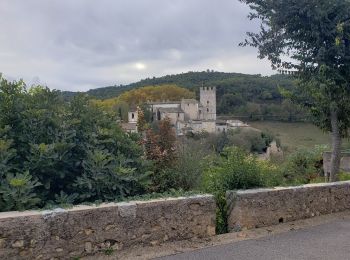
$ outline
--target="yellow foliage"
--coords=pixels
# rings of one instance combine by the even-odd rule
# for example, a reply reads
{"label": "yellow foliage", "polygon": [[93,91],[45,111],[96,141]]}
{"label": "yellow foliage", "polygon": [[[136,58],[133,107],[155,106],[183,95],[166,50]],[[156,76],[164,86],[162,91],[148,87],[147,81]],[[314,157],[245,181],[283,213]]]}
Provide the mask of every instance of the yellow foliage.
{"label": "yellow foliage", "polygon": [[128,91],[119,96],[119,100],[127,102],[130,105],[134,104],[135,105],[139,105],[144,103],[148,101],[159,101],[166,100],[175,101],[180,100],[183,98],[194,98],[195,94],[187,89],[179,87],[175,85],[160,85],[158,86],[148,86],[141,88]]}
{"label": "yellow foliage", "polygon": [[128,91],[115,98],[108,99],[104,100],[93,100],[92,103],[98,106],[103,108],[112,109],[116,107],[121,103],[126,103],[130,106],[133,105],[137,106],[145,103],[148,101],[164,101],[162,100],[177,101],[183,98],[195,98],[195,93],[187,89],[179,87],[175,85],[171,84],[165,84],[167,85],[148,86]]}

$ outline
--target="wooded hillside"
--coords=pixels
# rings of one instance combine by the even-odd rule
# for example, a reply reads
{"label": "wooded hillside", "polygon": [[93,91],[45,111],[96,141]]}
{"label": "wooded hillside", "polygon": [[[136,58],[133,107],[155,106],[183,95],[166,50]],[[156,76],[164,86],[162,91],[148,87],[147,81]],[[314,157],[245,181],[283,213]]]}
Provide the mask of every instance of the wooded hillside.
{"label": "wooded hillside", "polygon": [[[128,85],[120,86],[112,86],[90,90],[86,93],[97,99],[109,99],[120,95],[130,90],[150,86],[173,84],[180,87],[186,88],[195,92],[198,99],[199,93],[199,87],[203,84],[206,86],[217,86],[217,110],[219,114],[228,115],[232,115],[253,120],[262,119],[285,120],[292,121],[305,119],[305,113],[300,109],[284,99],[280,92],[281,88],[289,90],[293,88],[293,81],[291,77],[284,75],[263,76],[259,75],[251,75],[235,73],[229,73],[209,71],[202,72],[190,72],[173,75],[169,75],[157,78],[148,78]],[[71,92],[63,92],[66,98],[75,94]]]}

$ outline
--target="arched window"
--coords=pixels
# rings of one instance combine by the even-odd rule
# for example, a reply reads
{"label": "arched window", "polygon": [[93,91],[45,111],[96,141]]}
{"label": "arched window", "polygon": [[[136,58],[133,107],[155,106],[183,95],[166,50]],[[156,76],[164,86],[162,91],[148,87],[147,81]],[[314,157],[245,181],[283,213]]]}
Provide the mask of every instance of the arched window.
{"label": "arched window", "polygon": [[207,108],[207,112],[209,112],[209,108]]}
{"label": "arched window", "polygon": [[209,105],[210,101],[209,103],[209,99],[207,102],[207,105]]}
{"label": "arched window", "polygon": [[134,117],[134,113],[132,113],[132,119],[134,119],[135,115]]}

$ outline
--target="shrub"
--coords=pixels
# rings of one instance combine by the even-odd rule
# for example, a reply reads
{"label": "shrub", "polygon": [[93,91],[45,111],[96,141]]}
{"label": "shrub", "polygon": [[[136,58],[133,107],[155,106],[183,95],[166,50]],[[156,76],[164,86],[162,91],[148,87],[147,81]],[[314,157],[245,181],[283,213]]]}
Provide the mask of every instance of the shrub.
{"label": "shrub", "polygon": [[171,189],[188,191],[193,190],[198,190],[200,185],[203,169],[203,158],[206,156],[205,151],[202,150],[202,146],[196,141],[190,140],[186,140],[186,143],[183,143],[177,146],[177,156],[173,166],[169,168],[165,168],[160,171],[158,175],[158,179],[160,191],[163,192]]}
{"label": "shrub", "polygon": [[83,170],[83,174],[76,179],[74,187],[77,187],[77,191],[80,195],[80,198],[84,201],[94,201],[98,200],[105,201],[109,201],[129,196],[134,196],[138,194],[143,194],[147,188],[149,184],[148,172],[143,173],[136,170],[138,169],[132,167],[132,161],[127,159],[121,155],[117,157],[107,151],[93,149],[95,150],[89,150],[86,159],[82,162]]}
{"label": "shrub", "polygon": [[84,201],[105,200],[113,200],[122,196],[135,195],[141,195],[146,192],[150,178],[149,174],[150,166],[149,161],[143,158],[143,150],[139,144],[140,136],[127,134],[122,131],[119,125],[116,114],[111,111],[105,111],[92,104],[88,96],[84,95],[77,95],[68,102],[64,101],[58,91],[52,91],[47,88],[39,87],[27,88],[23,81],[15,82],[9,82],[0,77],[0,169],[1,187],[0,196],[1,210],[16,209],[25,209],[37,206],[42,208],[46,205],[80,203]]}
{"label": "shrub", "polygon": [[27,208],[32,208],[38,206],[40,199],[35,192],[35,187],[42,185],[34,179],[28,172],[22,173],[18,173],[14,174],[10,173],[7,174],[5,179],[3,179],[0,185],[0,207],[2,211],[17,210],[23,210]]}
{"label": "shrub", "polygon": [[322,161],[322,153],[326,150],[327,146],[318,146],[313,149],[300,149],[289,155],[283,165],[281,166],[283,174],[288,184],[306,184],[312,182],[323,174]]}
{"label": "shrub", "polygon": [[218,156],[212,156],[208,161],[207,168],[204,172],[203,176],[202,187],[203,191],[214,194],[217,202],[217,218],[216,229],[217,233],[225,233],[227,230],[227,208],[225,196],[227,190],[245,189],[269,186],[276,186],[283,183],[283,177],[277,167],[267,161],[259,161],[256,157],[237,147],[228,147],[230,148],[225,148],[222,154]]}
{"label": "shrub", "polygon": [[249,154],[237,147],[232,147],[230,148],[225,148],[224,152],[219,156],[215,156],[209,161],[208,168],[204,171],[203,182],[203,187],[208,192],[226,191],[229,190],[253,188],[263,186],[263,181],[261,171],[262,170],[255,156]]}

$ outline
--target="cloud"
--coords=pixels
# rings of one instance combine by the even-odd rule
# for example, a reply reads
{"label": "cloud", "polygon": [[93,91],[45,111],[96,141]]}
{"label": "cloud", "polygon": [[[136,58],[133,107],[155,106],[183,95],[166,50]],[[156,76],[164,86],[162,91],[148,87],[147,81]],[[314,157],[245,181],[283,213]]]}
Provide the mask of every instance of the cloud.
{"label": "cloud", "polygon": [[116,84],[124,84],[148,77],[185,72],[189,70],[198,71],[209,69],[232,72],[272,74],[268,62],[258,60],[256,49],[238,47],[238,43],[243,41],[246,31],[257,30],[257,24],[246,19],[249,9],[236,0],[123,0],[49,0],[33,0],[29,1],[15,0],[2,0],[0,6],[0,22],[2,29],[0,36],[0,71],[12,78],[23,78],[29,82],[39,82],[53,88],[68,90],[80,90]]}

